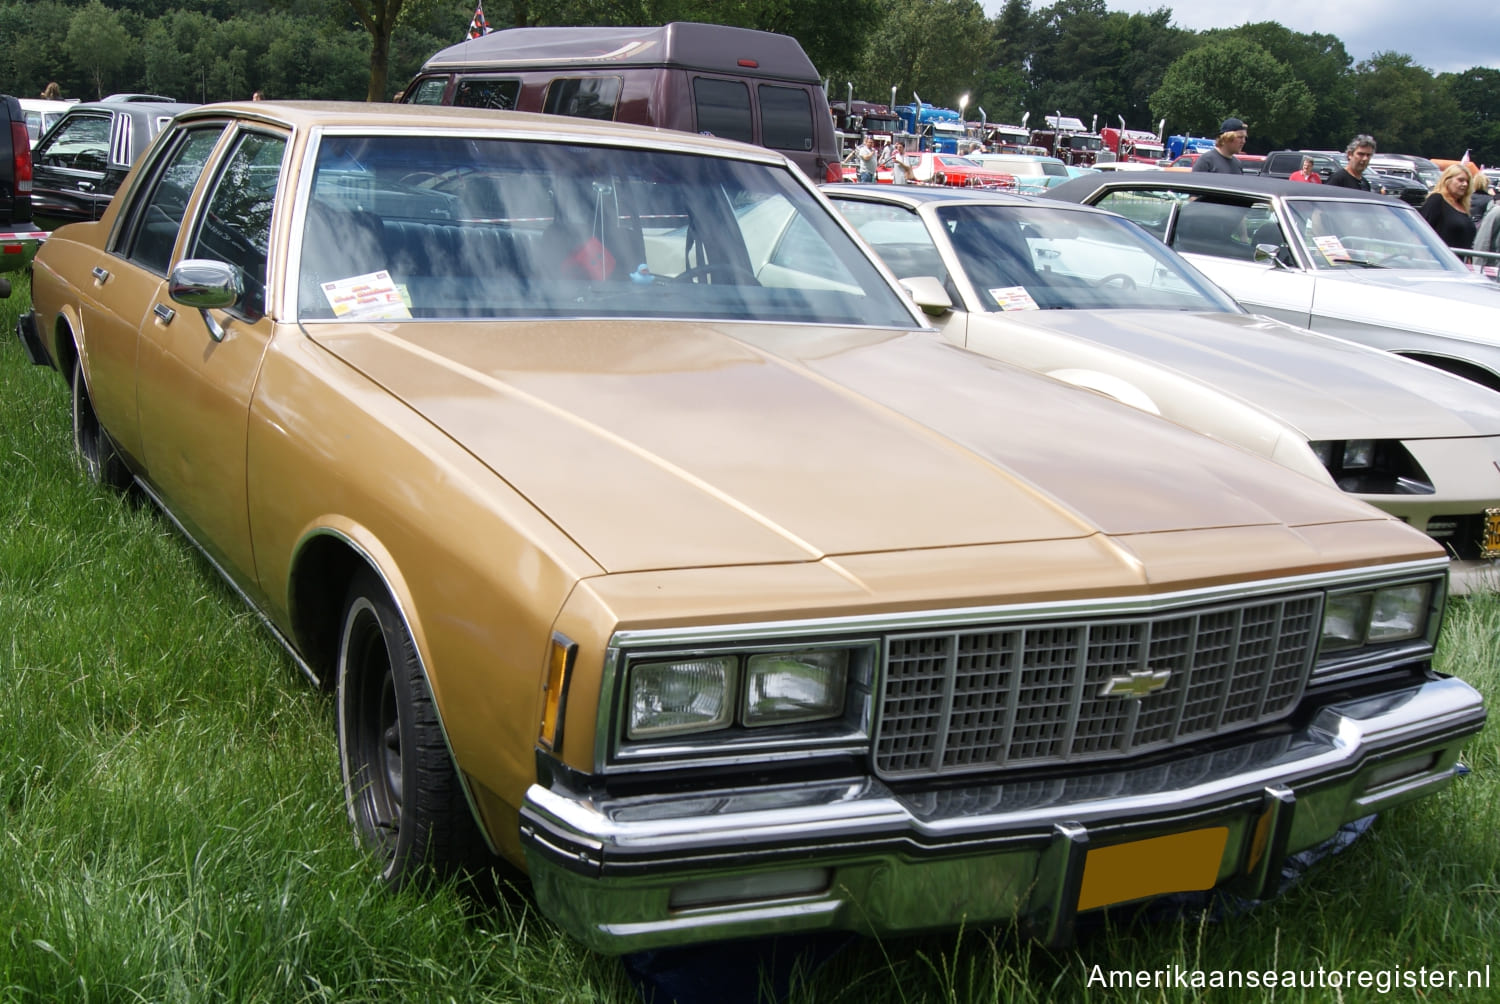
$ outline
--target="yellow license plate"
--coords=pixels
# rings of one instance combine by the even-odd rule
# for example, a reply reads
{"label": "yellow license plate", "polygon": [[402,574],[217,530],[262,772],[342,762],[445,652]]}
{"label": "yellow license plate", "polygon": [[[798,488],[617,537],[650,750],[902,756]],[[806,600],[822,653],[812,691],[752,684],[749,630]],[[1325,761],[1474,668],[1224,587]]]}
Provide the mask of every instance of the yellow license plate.
{"label": "yellow license plate", "polygon": [[1490,508],[1485,510],[1484,517],[1484,531],[1481,549],[1481,557],[1487,559],[1500,557],[1500,508]]}
{"label": "yellow license plate", "polygon": [[1213,887],[1217,881],[1229,831],[1227,827],[1213,827],[1087,850],[1078,907],[1079,911],[1172,893],[1207,890]]}

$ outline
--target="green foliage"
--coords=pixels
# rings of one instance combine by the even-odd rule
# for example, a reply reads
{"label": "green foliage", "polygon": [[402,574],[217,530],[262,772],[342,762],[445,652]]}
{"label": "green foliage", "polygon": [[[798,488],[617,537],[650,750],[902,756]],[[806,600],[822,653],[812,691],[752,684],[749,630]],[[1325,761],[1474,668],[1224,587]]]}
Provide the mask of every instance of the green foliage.
{"label": "green foliage", "polygon": [[1458,105],[1460,125],[1465,135],[1465,147],[1471,149],[1471,158],[1479,163],[1490,164],[1500,163],[1500,69],[1476,67],[1460,74],[1445,74],[1438,79]]}
{"label": "green foliage", "polygon": [[1466,147],[1458,101],[1424,68],[1413,64],[1411,57],[1391,52],[1377,53],[1355,67],[1354,86],[1358,111],[1357,121],[1358,131],[1373,134],[1381,149],[1392,151],[1423,151],[1427,156],[1459,158]]}
{"label": "green foliage", "polygon": [[976,92],[984,81],[980,73],[991,38],[991,28],[977,0],[923,0],[915,3],[904,0],[880,0],[880,27],[870,38],[863,71],[856,76],[856,96],[873,95],[873,100],[888,101],[891,88],[895,86],[898,104],[911,102],[913,93],[935,105],[956,108],[961,94]]}
{"label": "green foliage", "polygon": [[112,91],[130,57],[130,50],[121,44],[121,40],[127,38],[121,19],[98,0],[92,0],[77,12],[70,21],[65,44],[69,58],[75,67],[87,77],[93,86],[94,98],[101,98]]}
{"label": "green foliage", "polygon": [[1188,51],[1167,69],[1161,87],[1149,98],[1153,114],[1167,120],[1169,131],[1190,131],[1200,135],[1217,136],[1219,123],[1232,115],[1247,121],[1251,133],[1276,146],[1286,145],[1307,128],[1317,105],[1306,84],[1296,78],[1291,69],[1257,43],[1236,37],[1228,37]]}

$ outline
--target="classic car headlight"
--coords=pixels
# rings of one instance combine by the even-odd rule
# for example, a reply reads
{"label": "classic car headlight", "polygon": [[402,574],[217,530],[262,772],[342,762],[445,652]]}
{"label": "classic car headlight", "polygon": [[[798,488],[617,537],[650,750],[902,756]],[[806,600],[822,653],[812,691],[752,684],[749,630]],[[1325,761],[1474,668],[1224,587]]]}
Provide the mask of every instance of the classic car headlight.
{"label": "classic car headlight", "polygon": [[1320,651],[1326,652],[1417,638],[1425,633],[1431,602],[1431,583],[1420,582],[1382,588],[1331,593],[1326,599]]}
{"label": "classic car headlight", "polygon": [[672,658],[647,653],[627,663],[624,736],[628,740],[649,740],[722,730],[737,726],[747,729],[839,719],[845,715],[847,694],[854,674],[852,652],[867,652],[859,665],[869,664],[868,644],[747,649],[733,652],[697,652]]}
{"label": "classic car headlight", "polygon": [[848,660],[848,651],[833,649],[804,652],[765,653],[753,655],[748,659],[743,722],[748,728],[834,717],[842,711]]}
{"label": "classic car headlight", "polygon": [[1343,491],[1364,494],[1433,494],[1435,490],[1429,478],[1415,459],[1399,440],[1367,440],[1314,440],[1308,444],[1318,460]]}
{"label": "classic car headlight", "polygon": [[629,680],[627,736],[632,739],[709,731],[728,727],[733,719],[739,669],[737,656],[726,655],[717,657],[641,663],[632,666]]}

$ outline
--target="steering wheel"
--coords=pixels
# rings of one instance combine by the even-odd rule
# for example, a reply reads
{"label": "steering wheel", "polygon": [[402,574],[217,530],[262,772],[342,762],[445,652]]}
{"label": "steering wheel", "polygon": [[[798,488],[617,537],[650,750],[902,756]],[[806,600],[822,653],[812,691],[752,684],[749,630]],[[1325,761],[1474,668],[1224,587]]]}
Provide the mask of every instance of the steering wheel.
{"label": "steering wheel", "polygon": [[678,282],[691,282],[701,276],[705,276],[718,272],[737,276],[744,279],[748,279],[748,283],[738,284],[761,285],[753,272],[746,267],[730,262],[722,261],[707,263],[687,269],[673,277],[671,281]]}
{"label": "steering wheel", "polygon": [[1094,286],[1103,287],[1112,283],[1117,285],[1122,290],[1132,290],[1136,288],[1136,283],[1131,275],[1123,273],[1113,273],[1103,277],[1095,282]]}

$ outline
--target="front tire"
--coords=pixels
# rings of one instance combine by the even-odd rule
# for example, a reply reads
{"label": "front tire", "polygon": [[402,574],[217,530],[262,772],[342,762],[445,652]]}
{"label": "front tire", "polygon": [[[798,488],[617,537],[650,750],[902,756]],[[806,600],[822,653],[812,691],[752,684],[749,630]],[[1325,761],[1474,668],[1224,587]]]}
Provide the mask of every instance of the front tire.
{"label": "front tire", "polygon": [[132,477],[100,423],[93,407],[84,374],[81,354],[75,360],[71,376],[73,442],[76,455],[85,474],[91,482],[118,490],[125,490],[132,484]]}
{"label": "front tire", "polygon": [[479,866],[488,855],[459,781],[420,662],[407,629],[385,587],[374,574],[364,570],[352,582],[345,600],[337,670],[338,741],[347,807],[357,841],[380,858],[382,879],[395,888],[431,875],[442,877]]}

